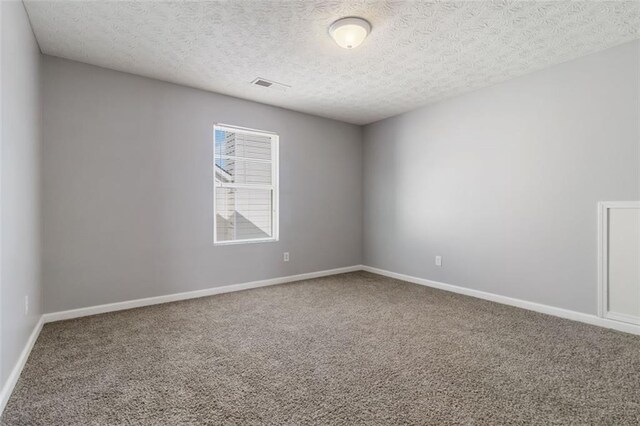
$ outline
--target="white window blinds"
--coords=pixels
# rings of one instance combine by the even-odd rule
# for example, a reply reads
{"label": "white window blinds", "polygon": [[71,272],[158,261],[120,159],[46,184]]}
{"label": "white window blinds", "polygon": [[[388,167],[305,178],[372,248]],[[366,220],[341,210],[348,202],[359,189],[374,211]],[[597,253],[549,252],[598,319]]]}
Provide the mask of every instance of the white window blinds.
{"label": "white window blinds", "polygon": [[278,136],[272,133],[220,125],[215,125],[214,133],[214,243],[230,243],[272,241],[278,239]]}

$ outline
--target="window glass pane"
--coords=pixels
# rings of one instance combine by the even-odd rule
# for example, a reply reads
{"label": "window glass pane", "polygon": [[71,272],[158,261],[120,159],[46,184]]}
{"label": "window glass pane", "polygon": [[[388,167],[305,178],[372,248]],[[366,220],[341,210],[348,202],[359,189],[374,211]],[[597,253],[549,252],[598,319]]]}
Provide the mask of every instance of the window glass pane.
{"label": "window glass pane", "polygon": [[271,160],[271,137],[268,135],[263,135],[247,134],[239,132],[233,132],[216,129],[215,134],[215,153],[216,157],[221,156],[231,156],[249,158],[263,160]]}
{"label": "window glass pane", "polygon": [[269,238],[273,236],[273,220],[272,203],[273,195],[271,190],[250,189],[242,188],[218,188],[216,190],[216,226],[217,240],[221,242],[239,240]]}
{"label": "window glass pane", "polygon": [[272,181],[272,166],[270,162],[259,162],[216,158],[215,165],[215,175],[216,181],[224,183],[234,183],[264,185],[271,185]]}

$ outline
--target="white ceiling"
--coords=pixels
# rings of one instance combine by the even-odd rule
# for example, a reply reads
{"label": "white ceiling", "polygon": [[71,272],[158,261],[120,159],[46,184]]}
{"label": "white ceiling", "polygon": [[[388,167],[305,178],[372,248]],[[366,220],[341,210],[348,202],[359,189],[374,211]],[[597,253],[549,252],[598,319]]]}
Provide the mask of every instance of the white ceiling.
{"label": "white ceiling", "polygon": [[[359,124],[370,123],[420,106],[626,42],[640,37],[640,2],[559,1],[545,2],[449,2],[349,0],[339,1],[270,0],[190,2],[116,2],[38,1],[26,0],[26,7],[39,44],[44,53],[74,60]],[[353,15],[364,17],[372,23],[373,31],[363,45],[355,50],[340,49],[328,35],[328,27],[335,19]],[[286,92],[251,85],[256,76],[290,85]]]}

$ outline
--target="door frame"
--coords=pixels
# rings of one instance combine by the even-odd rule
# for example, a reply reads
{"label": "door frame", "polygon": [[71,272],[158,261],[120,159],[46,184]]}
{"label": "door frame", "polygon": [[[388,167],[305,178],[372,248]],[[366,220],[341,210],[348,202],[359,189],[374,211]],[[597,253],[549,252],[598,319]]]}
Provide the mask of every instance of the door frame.
{"label": "door frame", "polygon": [[608,267],[609,255],[608,251],[609,231],[609,211],[612,209],[640,209],[640,201],[604,201],[598,203],[598,299],[597,313],[599,317],[622,322],[640,325],[640,318],[617,313],[612,313],[608,311]]}

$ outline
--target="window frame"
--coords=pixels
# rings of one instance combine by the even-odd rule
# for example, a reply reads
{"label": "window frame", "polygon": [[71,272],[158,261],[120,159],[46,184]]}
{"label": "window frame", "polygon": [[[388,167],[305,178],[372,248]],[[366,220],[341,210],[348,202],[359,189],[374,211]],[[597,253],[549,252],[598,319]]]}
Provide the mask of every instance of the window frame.
{"label": "window frame", "polygon": [[[275,242],[279,241],[279,135],[273,132],[219,123],[213,125],[213,139],[212,143],[213,149],[212,163],[213,203],[213,245],[228,245],[245,244],[269,242]],[[272,190],[272,204],[271,208],[272,216],[272,236],[265,238],[242,239],[218,241],[217,234],[216,207],[216,188],[257,189]],[[271,185],[266,185],[239,183],[216,183],[216,160],[219,158],[216,153],[216,130],[221,131],[256,135],[270,138],[271,142]],[[242,161],[252,161],[254,160],[241,157],[223,156],[227,159],[234,159]]]}

